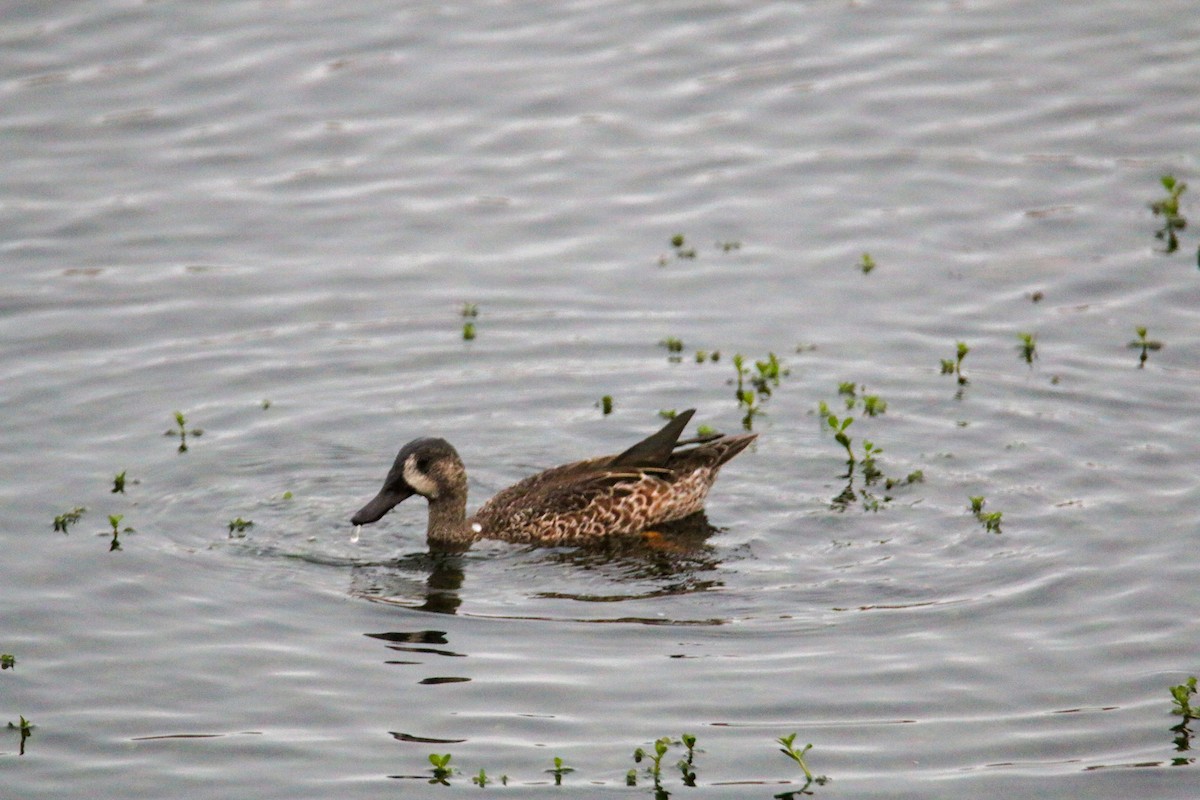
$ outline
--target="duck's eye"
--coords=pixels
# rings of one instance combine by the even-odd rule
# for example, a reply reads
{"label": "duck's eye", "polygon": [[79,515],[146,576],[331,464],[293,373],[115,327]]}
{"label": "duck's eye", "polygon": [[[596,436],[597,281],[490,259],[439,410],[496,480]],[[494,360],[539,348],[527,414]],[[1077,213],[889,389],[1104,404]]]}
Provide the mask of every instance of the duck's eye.
{"label": "duck's eye", "polygon": [[422,473],[427,473],[429,465],[429,460],[426,458],[418,458],[415,465],[417,470]]}

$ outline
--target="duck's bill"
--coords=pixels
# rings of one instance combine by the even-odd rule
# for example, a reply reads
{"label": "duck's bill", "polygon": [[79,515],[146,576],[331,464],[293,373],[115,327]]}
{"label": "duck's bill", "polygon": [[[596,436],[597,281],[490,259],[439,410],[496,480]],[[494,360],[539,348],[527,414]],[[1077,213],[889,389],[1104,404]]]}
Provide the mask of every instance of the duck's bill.
{"label": "duck's bill", "polygon": [[351,520],[352,524],[357,525],[368,524],[376,522],[395,506],[412,495],[412,491],[408,488],[399,491],[387,489],[383,490],[356,513]]}

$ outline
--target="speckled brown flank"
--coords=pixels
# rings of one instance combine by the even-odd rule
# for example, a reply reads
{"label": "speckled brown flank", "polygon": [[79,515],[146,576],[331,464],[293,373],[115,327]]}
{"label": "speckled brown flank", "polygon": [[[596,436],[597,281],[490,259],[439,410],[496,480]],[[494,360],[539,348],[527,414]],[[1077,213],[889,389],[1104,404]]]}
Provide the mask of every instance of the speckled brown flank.
{"label": "speckled brown flank", "polygon": [[721,466],[742,451],[756,438],[755,433],[679,441],[680,433],[695,411],[689,410],[678,415],[661,430],[622,453],[559,466],[533,475],[498,493],[470,518],[466,517],[466,472],[455,449],[442,439],[417,439],[403,447],[379,495],[354,516],[355,523],[375,522],[389,508],[416,492],[403,478],[404,464],[420,465],[423,474],[436,483],[436,490],[425,495],[429,503],[428,540],[439,547],[465,548],[474,540],[486,538],[545,545],[583,544],[611,536],[634,534],[699,512]]}

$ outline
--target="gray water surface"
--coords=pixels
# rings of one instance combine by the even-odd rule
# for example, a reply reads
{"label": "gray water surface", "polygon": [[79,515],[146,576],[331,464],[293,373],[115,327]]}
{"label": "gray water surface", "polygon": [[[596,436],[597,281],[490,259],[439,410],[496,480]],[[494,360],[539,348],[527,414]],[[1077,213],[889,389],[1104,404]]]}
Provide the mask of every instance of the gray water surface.
{"label": "gray water surface", "polygon": [[[0,23],[0,400],[3,404],[0,651],[17,658],[0,676],[0,725],[26,716],[33,735],[0,729],[0,784],[12,797],[429,797],[478,791],[469,778],[486,768],[492,793],[651,797],[652,781],[631,754],[662,736],[697,735],[696,788],[683,785],[673,748],[661,783],[674,796],[766,798],[803,787],[803,777],[773,741],[795,731],[826,797],[1196,797],[1200,781],[1167,688],[1199,672],[1196,574],[1200,274],[1194,225],[1166,255],[1147,204],[1164,196],[1160,175],[1200,181],[1200,28],[1193,2],[1019,2],[541,3],[89,2],[10,5]],[[472,505],[539,468],[622,449],[661,425],[659,410],[697,408],[697,421],[731,433],[742,428],[731,358],[774,354],[788,371],[752,423],[759,442],[726,467],[708,502],[708,531],[603,553],[484,543],[458,559],[428,556],[419,498],[356,535],[347,519],[375,491],[401,443],[424,434],[450,438],[470,469]],[[888,402],[882,416],[851,409],[854,451],[872,441],[885,477],[925,476],[913,485],[847,484],[846,455],[816,412],[820,403],[844,417],[843,381]],[[428,783],[433,752],[453,754],[450,788]],[[974,495],[1003,517],[993,534],[966,508]],[[939,371],[964,341],[966,386]],[[476,339],[463,341],[463,303],[477,304]],[[1139,366],[1135,327],[1162,344]],[[64,536],[51,523],[75,506],[88,509]],[[165,436],[179,410],[200,436]],[[1018,351],[1020,333],[1037,336],[1031,364]],[[685,343],[677,363],[659,343],[671,336]],[[553,787],[553,757],[575,768]],[[109,514],[124,528],[113,551]],[[1200,218],[1190,192],[1180,211]]]}

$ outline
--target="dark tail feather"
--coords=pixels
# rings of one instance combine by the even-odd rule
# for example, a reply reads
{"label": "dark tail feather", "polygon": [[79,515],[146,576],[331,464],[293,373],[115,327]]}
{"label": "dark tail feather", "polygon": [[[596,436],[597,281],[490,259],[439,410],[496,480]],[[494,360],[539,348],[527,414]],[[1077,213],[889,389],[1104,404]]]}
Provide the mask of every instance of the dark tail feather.
{"label": "dark tail feather", "polygon": [[664,426],[661,430],[631,447],[614,458],[610,465],[642,466],[660,467],[665,465],[675,448],[682,432],[694,414],[696,409],[689,409],[679,413]]}

